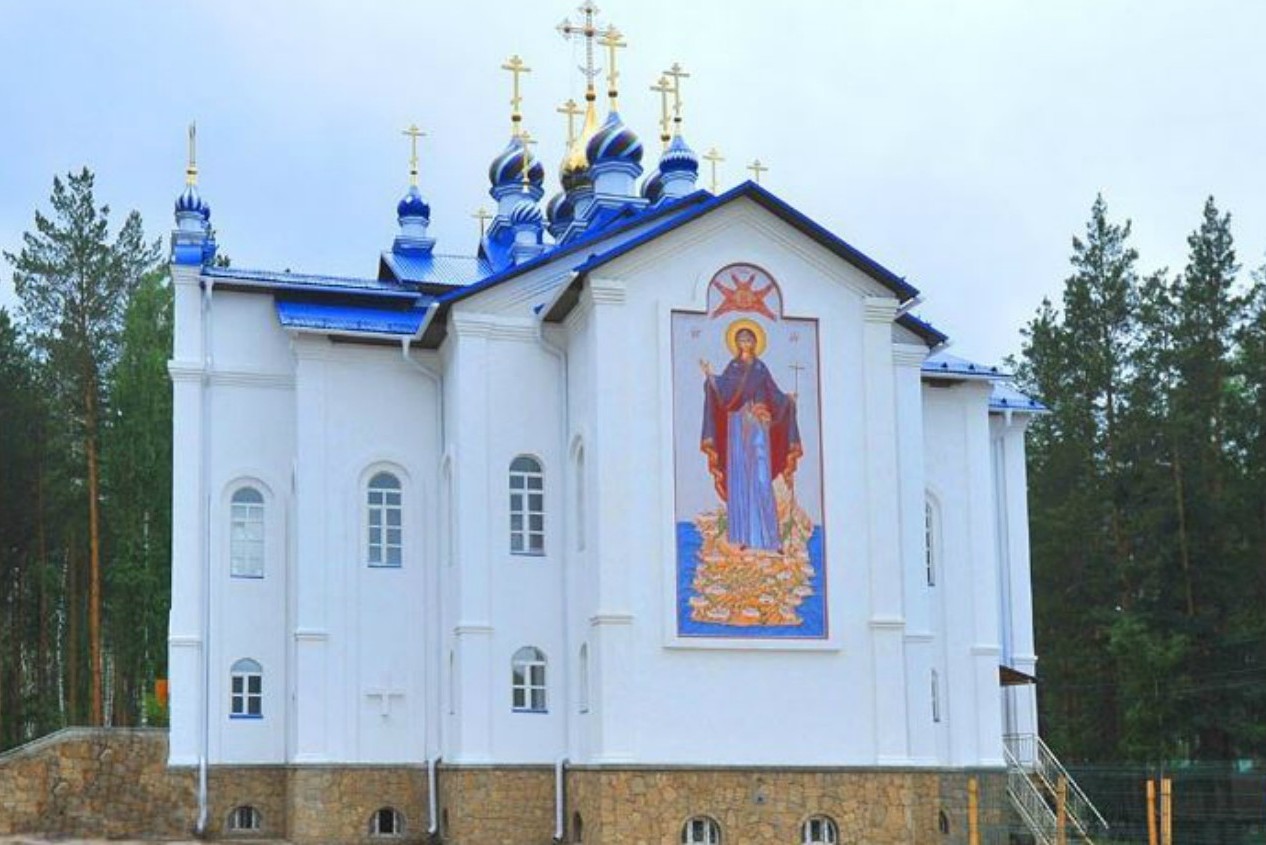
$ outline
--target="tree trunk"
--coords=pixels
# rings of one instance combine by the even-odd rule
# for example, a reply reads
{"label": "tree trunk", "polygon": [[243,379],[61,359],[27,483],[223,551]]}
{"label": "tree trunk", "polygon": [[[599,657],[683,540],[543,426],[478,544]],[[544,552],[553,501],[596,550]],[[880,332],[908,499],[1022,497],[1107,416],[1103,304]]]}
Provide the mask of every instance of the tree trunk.
{"label": "tree trunk", "polygon": [[104,724],[102,688],[104,667],[103,662],[101,624],[101,574],[99,520],[99,472],[97,448],[97,424],[95,380],[89,377],[85,387],[85,444],[87,460],[87,479],[89,503],[89,584],[88,607],[88,642],[90,667],[91,701],[90,724],[100,726]]}
{"label": "tree trunk", "polygon": [[79,677],[80,661],[80,598],[78,549],[77,538],[70,532],[65,554],[66,583],[64,605],[66,609],[67,627],[66,638],[67,724],[78,724],[80,717],[80,681]]}
{"label": "tree trunk", "polygon": [[1183,474],[1181,460],[1175,448],[1172,461],[1177,515],[1180,562],[1183,575],[1186,609],[1186,615],[1190,619],[1195,617],[1195,607],[1192,582]]}

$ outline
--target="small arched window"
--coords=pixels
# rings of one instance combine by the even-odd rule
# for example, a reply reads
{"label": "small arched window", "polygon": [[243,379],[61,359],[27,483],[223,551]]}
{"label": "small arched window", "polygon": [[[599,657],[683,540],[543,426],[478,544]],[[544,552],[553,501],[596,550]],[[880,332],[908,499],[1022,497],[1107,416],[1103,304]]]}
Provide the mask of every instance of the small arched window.
{"label": "small arched window", "polygon": [[230,717],[235,718],[262,718],[262,665],[253,659],[245,658],[237,661],[231,666],[230,687]]}
{"label": "small arched window", "polygon": [[246,485],[233,492],[230,508],[230,573],[232,577],[253,578],[262,578],[264,573],[264,498],[258,489]]}
{"label": "small arched window", "polygon": [[404,835],[404,819],[401,813],[391,807],[381,807],[371,815],[369,832],[371,836],[380,837],[399,837]]}
{"label": "small arched window", "polygon": [[579,697],[578,708],[580,713],[588,713],[590,709],[590,686],[589,663],[589,652],[587,644],[582,644],[579,653]]}
{"label": "small arched window", "polygon": [[367,564],[372,567],[400,567],[402,563],[402,493],[399,478],[388,472],[379,472],[372,477],[367,488]]}
{"label": "small arched window", "polygon": [[527,646],[516,651],[512,659],[512,707],[514,711],[529,712],[545,712],[547,708],[546,687],[546,669],[547,663],[545,654],[538,648]]}
{"label": "small arched window", "polygon": [[721,845],[721,833],[719,824],[712,818],[704,816],[697,816],[688,820],[683,827],[681,840],[683,845]]}
{"label": "small arched window", "polygon": [[938,819],[937,824],[939,833],[947,836],[950,832],[950,822],[947,814],[943,809],[938,811]]}
{"label": "small arched window", "polygon": [[939,682],[939,674],[934,668],[930,674],[930,688],[932,719],[934,723],[939,723],[941,719],[940,687]]}
{"label": "small arched window", "polygon": [[511,462],[509,477],[510,550],[513,554],[530,555],[542,555],[545,550],[544,538],[545,534],[544,476],[541,462],[530,456],[520,455]]}
{"label": "small arched window", "polygon": [[583,843],[583,822],[581,814],[578,812],[573,812],[573,843]]}
{"label": "small arched window", "polygon": [[827,816],[814,816],[805,821],[802,827],[802,845],[838,845],[838,831],[835,822]]}
{"label": "small arched window", "polygon": [[242,805],[234,808],[229,814],[227,826],[228,830],[234,832],[258,832],[263,825],[259,811],[255,807],[248,805]]}

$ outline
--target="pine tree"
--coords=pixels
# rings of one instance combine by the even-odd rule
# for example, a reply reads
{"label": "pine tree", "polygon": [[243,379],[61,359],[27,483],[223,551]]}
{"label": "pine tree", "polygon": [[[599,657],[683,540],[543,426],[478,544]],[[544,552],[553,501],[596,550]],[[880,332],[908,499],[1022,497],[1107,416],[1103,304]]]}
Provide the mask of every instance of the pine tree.
{"label": "pine tree", "polygon": [[109,242],[108,206],[97,207],[93,194],[94,176],[86,169],[65,179],[54,178],[51,197],[52,217],[36,211],[34,232],[25,232],[21,252],[4,256],[14,266],[14,281],[25,325],[47,367],[54,396],[73,426],[82,456],[82,478],[85,494],[87,558],[86,638],[89,657],[90,701],[89,722],[103,723],[102,580],[99,447],[103,415],[104,377],[116,357],[124,307],[142,275],[157,263],[158,244],[146,245],[140,217],[134,212],[129,215],[113,241]]}

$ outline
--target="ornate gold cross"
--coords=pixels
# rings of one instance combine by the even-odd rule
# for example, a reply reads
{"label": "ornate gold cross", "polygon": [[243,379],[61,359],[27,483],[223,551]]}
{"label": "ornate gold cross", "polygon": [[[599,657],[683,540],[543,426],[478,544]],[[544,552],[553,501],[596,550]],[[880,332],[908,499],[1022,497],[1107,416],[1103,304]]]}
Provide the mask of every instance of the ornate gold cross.
{"label": "ornate gold cross", "polygon": [[627,42],[622,40],[622,34],[613,26],[608,26],[602,36],[601,44],[607,49],[609,66],[607,75],[608,83],[608,94],[610,101],[610,107],[612,111],[617,110],[618,81],[619,75],[617,68],[617,49],[627,47]]}
{"label": "ornate gold cross", "polygon": [[526,192],[530,185],[530,168],[532,160],[531,147],[539,142],[532,137],[528,130],[524,129],[519,132],[518,137],[523,147],[524,152],[522,174],[522,180],[523,188]]}
{"label": "ornate gold cross", "polygon": [[673,79],[674,115],[673,119],[675,132],[679,134],[682,120],[681,111],[681,99],[680,80],[683,78],[689,78],[690,74],[684,71],[679,63],[675,62],[668,70],[664,71],[665,75]]}
{"label": "ornate gold cross", "polygon": [[522,100],[520,92],[520,75],[532,71],[516,53],[502,64],[501,68],[510,72],[513,78],[511,103],[512,109],[511,119],[512,123],[512,136],[517,137],[519,133],[519,126],[522,119],[520,108]]}
{"label": "ornate gold cross", "polygon": [[583,113],[583,111],[574,100],[569,98],[564,104],[555,110],[559,113],[567,116],[567,145],[569,149],[575,138],[575,118]]}
{"label": "ornate gold cross", "polygon": [[668,100],[669,95],[675,90],[667,75],[661,75],[656,85],[651,86],[650,90],[660,94],[661,104],[660,131],[660,140],[666,150],[670,140],[669,126],[670,122]]}
{"label": "ornate gold cross", "polygon": [[411,124],[407,129],[401,131],[401,134],[409,136],[411,144],[410,173],[410,184],[416,187],[418,183],[418,177],[419,169],[418,167],[417,142],[420,137],[424,137],[427,133],[421,130],[415,124]]}
{"label": "ornate gold cross", "polygon": [[186,183],[189,185],[196,185],[198,172],[196,164],[196,121],[189,123],[188,134],[188,162],[186,172]]}
{"label": "ornate gold cross", "polygon": [[717,174],[717,164],[726,160],[715,147],[712,147],[701,157],[710,163],[711,169],[711,192],[716,194],[718,189]]}
{"label": "ornate gold cross", "polygon": [[747,169],[753,172],[756,184],[760,184],[761,173],[766,172],[770,169],[766,166],[762,165],[758,157],[751,164],[747,166]]}
{"label": "ornate gold cross", "polygon": [[584,24],[572,24],[570,19],[566,18],[558,25],[557,29],[563,37],[569,40],[574,36],[579,36],[585,38],[586,64],[581,69],[587,80],[586,100],[593,101],[595,97],[593,81],[598,72],[594,64],[594,41],[598,33],[595,17],[600,11],[596,5],[590,0],[586,0],[577,10],[584,16]]}

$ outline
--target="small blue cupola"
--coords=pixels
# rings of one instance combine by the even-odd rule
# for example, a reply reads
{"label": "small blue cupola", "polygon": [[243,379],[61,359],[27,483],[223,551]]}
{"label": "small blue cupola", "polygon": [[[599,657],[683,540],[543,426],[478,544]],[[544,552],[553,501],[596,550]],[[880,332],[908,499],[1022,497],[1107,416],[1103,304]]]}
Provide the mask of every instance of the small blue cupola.
{"label": "small blue cupola", "polygon": [[411,141],[410,184],[406,192],[397,205],[397,217],[400,230],[393,242],[392,253],[403,256],[423,256],[432,254],[435,244],[435,238],[428,235],[431,208],[423,197],[418,186],[419,176],[419,161],[417,151],[417,140],[425,135],[416,125],[412,125],[402,133],[409,136]]}
{"label": "small blue cupola", "polygon": [[671,142],[662,155],[658,169],[662,179],[662,194],[664,198],[673,199],[688,195],[695,190],[699,167],[699,158],[679,133],[674,135]]}
{"label": "small blue cupola", "polygon": [[214,235],[209,222],[211,211],[209,204],[201,197],[197,189],[196,140],[196,123],[189,126],[189,155],[186,173],[186,187],[175,201],[174,210],[176,226],[171,239],[171,260],[174,264],[190,266],[206,266],[214,261],[216,246]]}
{"label": "small blue cupola", "polygon": [[[518,204],[525,187],[534,201],[539,201],[544,195],[544,168],[539,159],[531,155],[521,135],[515,135],[502,152],[494,158],[489,167],[490,194],[498,203],[498,216],[508,217],[510,209]],[[527,181],[524,180],[525,161],[527,170]]]}

